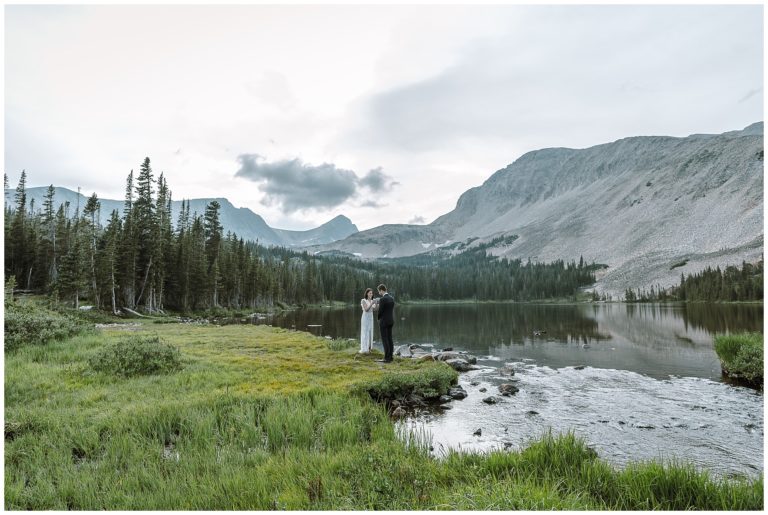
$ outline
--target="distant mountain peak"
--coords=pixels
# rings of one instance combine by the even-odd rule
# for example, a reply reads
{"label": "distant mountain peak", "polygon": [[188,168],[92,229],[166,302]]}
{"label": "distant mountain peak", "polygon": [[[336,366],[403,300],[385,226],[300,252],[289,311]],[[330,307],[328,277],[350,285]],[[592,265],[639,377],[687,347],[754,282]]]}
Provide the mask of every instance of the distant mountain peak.
{"label": "distant mountain peak", "polygon": [[[289,246],[298,246],[333,243],[359,231],[347,216],[340,215],[320,226],[306,231],[285,231],[270,227],[260,215],[245,207],[236,208],[228,199],[222,197],[208,198],[183,199],[190,207],[190,211],[202,216],[207,205],[214,200],[220,204],[220,220],[225,232],[233,232],[239,237],[249,241],[256,241],[264,245]],[[75,205],[78,199],[78,192],[62,187],[56,187],[54,198],[57,207],[64,202],[70,203],[70,216],[74,214]],[[105,227],[112,211],[116,210],[121,214],[124,206],[123,200],[117,200],[100,198],[101,206],[101,222]],[[42,207],[44,198],[48,186],[27,188],[28,205],[33,199],[37,210]],[[5,205],[14,206],[15,189],[10,188],[5,190]],[[172,204],[172,220],[178,220],[182,200],[174,200]],[[81,193],[79,197],[81,206],[85,206],[88,197]]]}
{"label": "distant mountain peak", "polygon": [[354,232],[357,232],[357,228],[352,222],[349,218],[343,215],[339,215],[318,227],[340,227],[347,227],[354,228]]}

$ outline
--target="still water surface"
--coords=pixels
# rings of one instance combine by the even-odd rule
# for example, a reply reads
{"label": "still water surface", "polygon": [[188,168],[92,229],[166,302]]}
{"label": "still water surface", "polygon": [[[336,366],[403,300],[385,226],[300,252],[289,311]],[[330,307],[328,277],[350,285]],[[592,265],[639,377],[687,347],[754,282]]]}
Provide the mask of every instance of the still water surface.
{"label": "still water surface", "polygon": [[[721,475],[757,475],[763,470],[763,394],[757,391],[723,382],[712,338],[715,332],[763,331],[763,307],[755,305],[627,305],[617,304],[573,305],[468,304],[397,306],[394,332],[395,345],[418,343],[466,351],[478,357],[478,369],[460,375],[460,383],[470,394],[465,400],[451,402],[452,409],[443,413],[425,412],[405,422],[410,428],[429,431],[437,454],[447,449],[482,450],[501,447],[519,448],[551,429],[555,433],[571,430],[586,440],[604,458],[616,464],[652,458],[681,459]],[[359,338],[360,309],[313,309],[289,312],[267,318],[261,322],[341,338]],[[511,381],[504,369],[512,368],[519,391],[514,397],[498,397],[498,384]],[[495,394],[500,403],[488,406],[481,400]],[[375,338],[381,350],[377,328]],[[472,434],[482,428],[480,437]]]}

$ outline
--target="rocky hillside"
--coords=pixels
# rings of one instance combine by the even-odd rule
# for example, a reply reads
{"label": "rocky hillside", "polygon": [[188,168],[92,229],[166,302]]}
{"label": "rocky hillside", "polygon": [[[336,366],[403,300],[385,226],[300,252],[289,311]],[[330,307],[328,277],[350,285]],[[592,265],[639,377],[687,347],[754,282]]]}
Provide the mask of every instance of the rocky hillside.
{"label": "rocky hillside", "polygon": [[[216,199],[221,206],[220,213],[220,220],[225,231],[231,231],[246,240],[257,241],[262,244],[290,247],[329,243],[346,237],[357,232],[357,228],[347,217],[339,216],[316,228],[305,231],[291,231],[271,228],[262,217],[247,208],[237,208],[224,198],[206,198],[202,199],[190,199],[190,213],[204,214],[206,205]],[[69,201],[69,215],[73,217],[78,203],[78,192],[57,186],[54,198],[56,207]],[[115,209],[122,213],[123,200],[100,199],[101,206],[100,217],[102,225],[107,225],[111,212]],[[27,200],[28,206],[33,200],[35,211],[42,207],[47,187],[27,188]],[[6,189],[5,194],[6,205],[14,206],[15,189]],[[182,201],[172,201],[172,215],[174,223],[178,218]],[[81,211],[87,201],[87,197],[81,194],[79,198],[79,204]]]}
{"label": "rocky hillside", "polygon": [[456,208],[427,226],[396,225],[382,226],[315,249],[344,251],[366,257],[411,255],[468,242],[475,246],[505,235],[518,235],[512,243],[508,240],[493,249],[493,254],[542,261],[583,259],[609,265],[599,278],[596,288],[616,295],[628,287],[668,286],[679,281],[680,273],[691,273],[712,266],[760,260],[763,252],[763,122],[739,130],[717,135],[698,134],[683,138],[656,136],[627,138],[585,149],[551,148],[530,152],[459,197]]}

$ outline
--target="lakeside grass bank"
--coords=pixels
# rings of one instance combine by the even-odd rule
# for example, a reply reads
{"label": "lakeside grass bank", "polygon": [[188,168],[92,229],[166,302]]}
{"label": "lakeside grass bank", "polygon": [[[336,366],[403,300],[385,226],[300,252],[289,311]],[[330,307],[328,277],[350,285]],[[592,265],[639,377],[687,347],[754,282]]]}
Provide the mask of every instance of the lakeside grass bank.
{"label": "lakeside grass bank", "polygon": [[[439,391],[455,380],[456,374],[444,363],[397,360],[392,366],[375,362],[376,356],[356,356],[356,345],[266,326],[236,325],[156,324],[142,320],[42,345],[26,345],[5,354],[5,509],[118,509],[295,510],[530,509],[713,509],[763,509],[763,480],[716,480],[688,465],[635,464],[619,471],[604,463],[574,435],[546,436],[521,452],[497,451],[482,455],[452,453],[440,460],[431,457],[423,435],[399,434],[383,406],[370,397],[400,395],[411,389]],[[135,336],[155,336],[180,350],[181,370],[162,374],[125,377],[94,371],[88,362],[108,345]]]}
{"label": "lakeside grass bank", "polygon": [[764,338],[762,333],[746,333],[715,335],[715,350],[720,360],[723,373],[731,379],[744,382],[753,387],[763,389],[764,365]]}

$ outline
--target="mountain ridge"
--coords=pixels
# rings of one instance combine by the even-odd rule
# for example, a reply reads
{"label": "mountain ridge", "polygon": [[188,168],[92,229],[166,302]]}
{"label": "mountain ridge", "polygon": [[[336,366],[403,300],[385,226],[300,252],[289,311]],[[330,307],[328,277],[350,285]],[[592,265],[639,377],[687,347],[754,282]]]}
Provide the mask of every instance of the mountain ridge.
{"label": "mountain ridge", "polygon": [[[549,148],[530,151],[460,196],[454,209],[425,226],[383,226],[357,233],[345,239],[312,248],[317,251],[337,250],[367,257],[394,257],[418,254],[478,237],[472,245],[480,245],[499,235],[518,235],[514,243],[493,249],[494,255],[542,261],[583,259],[609,265],[595,285],[597,290],[619,295],[628,287],[670,286],[678,281],[681,271],[687,275],[708,266],[718,266],[762,259],[763,123],[758,122],[738,131],[730,131],[719,135],[663,136],[633,136],[583,149]],[[672,263],[688,260],[685,266],[672,269]]]}

